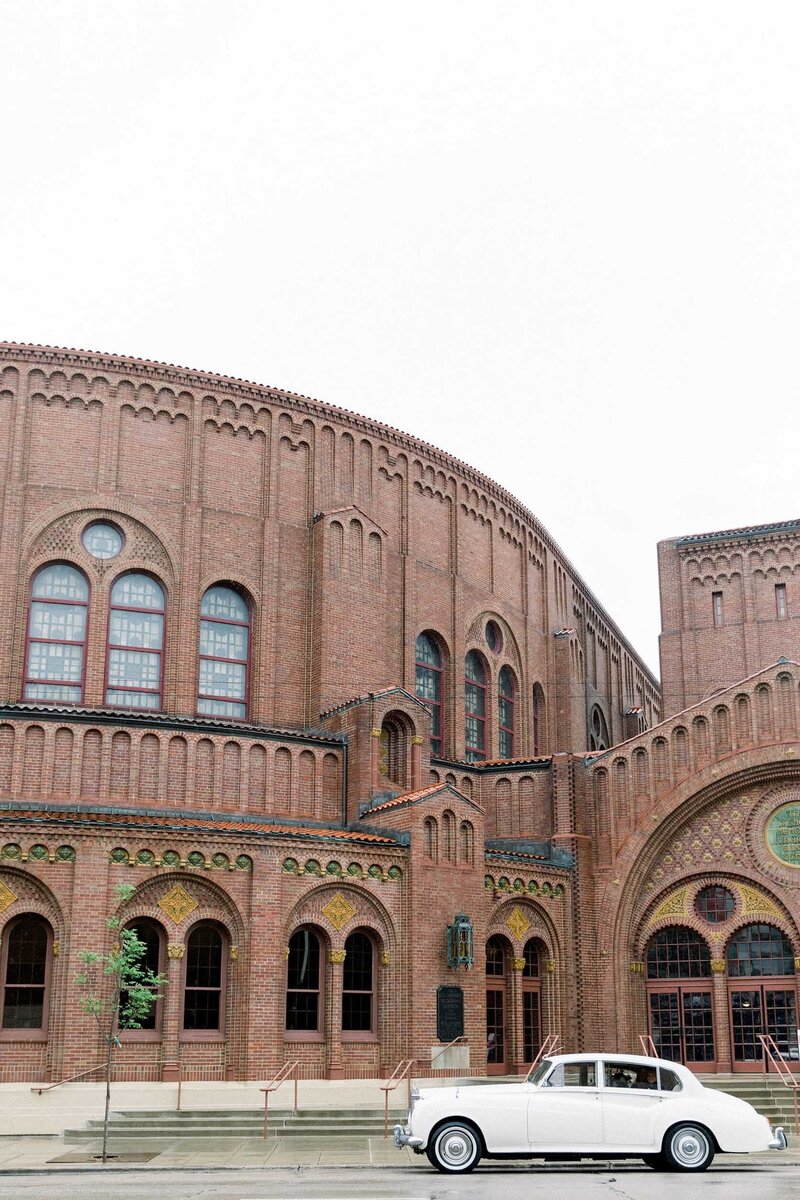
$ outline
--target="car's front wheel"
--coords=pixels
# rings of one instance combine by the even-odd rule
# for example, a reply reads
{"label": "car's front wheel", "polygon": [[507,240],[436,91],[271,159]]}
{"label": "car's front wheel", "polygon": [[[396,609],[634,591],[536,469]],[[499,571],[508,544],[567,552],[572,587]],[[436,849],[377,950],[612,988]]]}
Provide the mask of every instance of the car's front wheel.
{"label": "car's front wheel", "polygon": [[476,1130],[466,1122],[449,1122],[436,1130],[432,1136],[426,1149],[427,1156],[432,1165],[441,1172],[454,1173],[467,1173],[473,1170],[481,1157],[481,1143]]}
{"label": "car's front wheel", "polygon": [[663,1153],[668,1168],[674,1170],[697,1172],[705,1171],[712,1163],[715,1153],[714,1142],[708,1130],[698,1124],[686,1123],[675,1127],[668,1132],[664,1140]]}

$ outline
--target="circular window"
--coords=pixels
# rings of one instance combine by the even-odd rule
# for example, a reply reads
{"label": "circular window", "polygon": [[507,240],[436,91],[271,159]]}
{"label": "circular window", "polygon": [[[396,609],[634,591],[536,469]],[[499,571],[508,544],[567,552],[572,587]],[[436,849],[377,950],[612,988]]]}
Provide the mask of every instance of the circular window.
{"label": "circular window", "polygon": [[94,522],[86,527],[82,536],[82,543],[89,554],[98,559],[111,559],[119,554],[124,542],[123,533],[115,526],[106,522]]}
{"label": "circular window", "polygon": [[499,627],[494,621],[491,620],[486,623],[485,631],[486,641],[489,648],[495,654],[499,653],[503,644],[503,640],[501,631]]}
{"label": "circular window", "polygon": [[733,915],[735,904],[733,895],[727,888],[720,886],[710,886],[701,890],[698,894],[695,901],[695,910],[700,917],[709,923],[714,924],[721,923],[729,919]]}

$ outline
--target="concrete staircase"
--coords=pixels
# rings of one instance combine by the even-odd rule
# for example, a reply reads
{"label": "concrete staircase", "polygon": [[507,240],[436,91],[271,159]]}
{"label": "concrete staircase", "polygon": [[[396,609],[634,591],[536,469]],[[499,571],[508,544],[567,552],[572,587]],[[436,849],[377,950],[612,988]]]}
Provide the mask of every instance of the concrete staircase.
{"label": "concrete staircase", "polygon": [[[142,1139],[163,1141],[190,1138],[261,1138],[263,1131],[263,1109],[227,1110],[214,1109],[174,1111],[154,1110],[136,1110],[110,1113],[109,1134],[114,1142]],[[346,1109],[300,1109],[296,1113],[277,1109],[269,1112],[268,1139],[307,1137],[382,1137],[384,1132],[384,1110]],[[70,1144],[96,1140],[102,1136],[103,1120],[89,1120],[85,1128],[64,1130],[64,1142]],[[406,1111],[397,1109],[389,1112],[390,1136],[393,1124],[404,1119]]]}
{"label": "concrete staircase", "polygon": [[701,1083],[708,1088],[725,1091],[747,1101],[760,1113],[768,1118],[771,1124],[784,1126],[787,1133],[794,1132],[794,1102],[793,1089],[786,1087],[775,1075],[769,1076],[758,1073],[751,1076],[740,1074],[706,1074],[697,1076]]}

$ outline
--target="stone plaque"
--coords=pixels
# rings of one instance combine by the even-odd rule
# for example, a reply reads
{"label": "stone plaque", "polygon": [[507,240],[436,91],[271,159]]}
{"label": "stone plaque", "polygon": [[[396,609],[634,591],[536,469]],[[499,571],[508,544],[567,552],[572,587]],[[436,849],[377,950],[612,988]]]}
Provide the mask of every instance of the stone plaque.
{"label": "stone plaque", "polygon": [[774,855],[782,862],[795,867],[800,867],[800,803],[794,802],[783,805],[771,817],[767,825],[766,833],[768,846]]}
{"label": "stone plaque", "polygon": [[464,1035],[464,1012],[463,991],[461,987],[455,986],[438,986],[437,991],[437,1037],[440,1042],[448,1043]]}

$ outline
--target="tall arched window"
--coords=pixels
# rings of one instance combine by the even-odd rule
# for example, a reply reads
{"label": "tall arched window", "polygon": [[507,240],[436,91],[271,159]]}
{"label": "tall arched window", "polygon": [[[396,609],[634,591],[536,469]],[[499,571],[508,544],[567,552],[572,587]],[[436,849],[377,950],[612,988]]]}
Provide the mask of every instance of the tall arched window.
{"label": "tall arched window", "polygon": [[513,673],[509,666],[504,666],[500,671],[498,679],[498,713],[499,735],[499,754],[501,758],[512,758],[514,754],[514,718],[515,696],[515,682]]}
{"label": "tall arched window", "polygon": [[290,939],[288,948],[286,1002],[286,1033],[291,1037],[307,1038],[321,1033],[322,1006],[321,981],[321,947],[317,934],[309,928],[302,928],[294,933]]}
{"label": "tall arched window", "polygon": [[2,987],[2,1017],[0,1028],[9,1037],[8,1031],[25,1030],[25,1038],[46,1037],[50,949],[52,938],[51,928],[44,919],[34,914],[25,914],[13,921],[4,932],[2,954],[0,958],[0,983]]}
{"label": "tall arched window", "polygon": [[457,858],[456,839],[456,825],[454,813],[446,809],[442,815],[443,847],[444,858],[448,861],[455,862]]}
{"label": "tall arched window", "polygon": [[81,572],[67,563],[56,563],[42,568],[36,574],[32,583],[27,635],[26,668],[23,698],[27,700],[81,704],[83,697],[89,592],[88,582]]}
{"label": "tall arched window", "polygon": [[216,585],[207,590],[202,598],[200,614],[198,712],[202,714],[246,719],[247,710],[250,643],[250,609],[244,598],[230,586]]}
{"label": "tall arched window", "polygon": [[109,619],[106,690],[106,704],[115,707],[156,710],[162,707],[162,678],[165,613],[165,598],[163,589],[157,581],[142,573],[128,573],[117,579],[111,590],[111,605]]}
{"label": "tall arched window", "polygon": [[436,818],[430,816],[425,819],[423,826],[423,841],[425,854],[434,861],[438,861],[439,846],[438,845],[438,824]]}
{"label": "tall arched window", "polygon": [[465,753],[467,761],[478,761],[486,758],[486,669],[481,656],[475,651],[469,651],[465,661]]}
{"label": "tall arched window", "polygon": [[375,1034],[374,955],[375,951],[372,940],[365,932],[357,931],[346,938],[342,985],[342,1032],[344,1040],[353,1040],[365,1034]]}
{"label": "tall arched window", "polygon": [[416,681],[415,685],[416,695],[429,705],[432,713],[431,732],[431,752],[435,755],[441,755],[443,747],[443,674],[442,655],[438,645],[429,633],[421,633],[416,642]]}
{"label": "tall arched window", "polygon": [[649,979],[672,979],[703,978],[711,975],[709,947],[704,938],[697,932],[687,927],[679,926],[670,926],[658,932],[650,941],[647,952],[647,975]]}
{"label": "tall arched window", "polygon": [[[145,947],[144,953],[139,961],[139,966],[156,974],[163,973],[165,965],[165,936],[162,927],[149,918],[140,918],[130,923],[126,928],[133,930]],[[137,1028],[124,1030],[125,1039],[136,1040],[138,1035],[149,1039],[161,1029],[162,1001],[159,996]],[[120,1014],[124,1012],[127,994],[123,991],[120,997]]]}
{"label": "tall arched window", "polygon": [[192,929],[187,940],[185,958],[184,1005],[183,1027],[185,1032],[200,1033],[222,1033],[224,1017],[224,992],[225,974],[223,968],[223,956],[224,940],[221,932],[215,925],[204,921]]}

